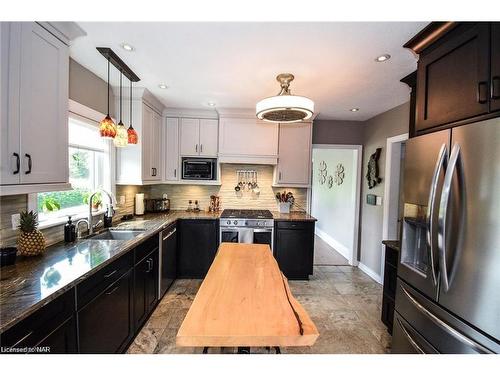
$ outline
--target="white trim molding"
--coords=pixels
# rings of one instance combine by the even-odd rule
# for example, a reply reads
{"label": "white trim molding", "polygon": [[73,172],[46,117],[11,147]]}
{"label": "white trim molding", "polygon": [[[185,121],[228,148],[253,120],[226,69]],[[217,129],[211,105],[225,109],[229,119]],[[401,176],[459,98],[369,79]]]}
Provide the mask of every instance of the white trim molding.
{"label": "white trim molding", "polygon": [[351,263],[350,256],[351,250],[347,247],[342,244],[329,235],[328,234],[317,227],[315,227],[315,234],[328,244],[330,246],[333,248],[345,258],[347,259],[350,265]]}
{"label": "white trim molding", "polygon": [[382,280],[381,276],[364,264],[360,262],[358,264],[358,268],[367,275],[375,281],[380,284],[383,284],[383,280]]}

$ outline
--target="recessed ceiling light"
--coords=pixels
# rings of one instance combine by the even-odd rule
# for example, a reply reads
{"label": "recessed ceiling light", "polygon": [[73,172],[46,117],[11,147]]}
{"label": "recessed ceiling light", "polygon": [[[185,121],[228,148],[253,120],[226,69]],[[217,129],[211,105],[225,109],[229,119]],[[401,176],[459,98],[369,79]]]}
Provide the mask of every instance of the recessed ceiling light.
{"label": "recessed ceiling light", "polygon": [[134,51],[136,49],[133,46],[127,43],[122,43],[121,46],[123,49],[130,52],[130,51]]}
{"label": "recessed ceiling light", "polygon": [[388,60],[392,57],[388,54],[384,54],[379,56],[374,60],[377,62],[383,62]]}
{"label": "recessed ceiling light", "polygon": [[353,108],[349,110],[352,112],[358,112],[359,110],[359,108]]}
{"label": "recessed ceiling light", "polygon": [[213,107],[217,104],[215,103],[216,102],[210,101],[206,104],[209,104],[207,105]]}
{"label": "recessed ceiling light", "polygon": [[167,89],[168,87],[166,84],[162,83],[163,84],[160,84],[157,86],[161,89]]}

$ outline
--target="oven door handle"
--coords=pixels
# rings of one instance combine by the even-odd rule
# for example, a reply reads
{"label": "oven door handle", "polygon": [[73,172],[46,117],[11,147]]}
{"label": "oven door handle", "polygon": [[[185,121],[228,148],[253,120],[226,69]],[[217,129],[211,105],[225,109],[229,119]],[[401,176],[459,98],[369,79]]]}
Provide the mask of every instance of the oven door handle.
{"label": "oven door handle", "polygon": [[254,233],[271,232],[273,231],[273,228],[258,228],[253,229]]}

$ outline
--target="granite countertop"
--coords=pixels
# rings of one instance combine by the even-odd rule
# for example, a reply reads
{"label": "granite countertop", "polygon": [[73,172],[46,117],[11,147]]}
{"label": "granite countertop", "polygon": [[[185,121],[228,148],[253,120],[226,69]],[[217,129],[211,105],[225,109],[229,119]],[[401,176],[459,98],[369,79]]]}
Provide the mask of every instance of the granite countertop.
{"label": "granite countertop", "polygon": [[397,251],[400,251],[400,242],[397,240],[383,240],[382,243],[383,244]]}
{"label": "granite countertop", "polygon": [[[83,239],[72,244],[59,243],[47,248],[44,255],[35,257],[18,257],[14,265],[2,267],[0,273],[0,334],[38,309],[81,282],[129,251],[148,238],[162,230],[179,219],[216,219],[220,218],[220,212],[211,213],[207,212],[189,212],[181,210],[172,210],[165,214],[147,214],[128,221],[114,223],[114,228],[145,231],[132,239],[127,241],[109,240],[99,240]],[[304,212],[292,212],[288,214],[273,213],[274,219],[280,221],[286,220],[303,221],[315,221],[316,219]],[[55,273],[58,281],[52,281]]]}

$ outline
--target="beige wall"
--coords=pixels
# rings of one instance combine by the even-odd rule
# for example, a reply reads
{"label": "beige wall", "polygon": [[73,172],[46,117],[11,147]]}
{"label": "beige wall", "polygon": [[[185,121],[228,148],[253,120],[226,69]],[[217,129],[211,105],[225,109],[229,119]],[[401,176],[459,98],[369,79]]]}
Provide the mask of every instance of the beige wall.
{"label": "beige wall", "polygon": [[[70,59],[69,70],[69,98],[79,103],[105,114],[107,113],[107,83],[90,71],[72,59]],[[114,101],[112,92],[110,89],[110,113],[114,114]]]}
{"label": "beige wall", "polygon": [[[408,102],[365,121],[363,149],[363,159],[361,205],[360,247],[359,260],[366,266],[379,275],[381,271],[382,236],[383,206],[366,205],[366,194],[374,194],[381,197],[384,203],[385,166],[386,154],[386,142],[387,138],[408,132],[409,122],[409,102]],[[382,150],[379,161],[379,175],[382,179],[382,182],[373,188],[369,190],[365,176],[367,172],[367,165],[369,158],[379,146]]]}
{"label": "beige wall", "polygon": [[363,135],[365,123],[360,121],[349,121],[327,120],[315,120],[313,126],[313,144],[342,144],[359,145],[363,144]]}

